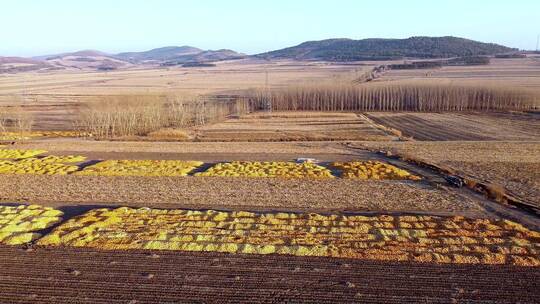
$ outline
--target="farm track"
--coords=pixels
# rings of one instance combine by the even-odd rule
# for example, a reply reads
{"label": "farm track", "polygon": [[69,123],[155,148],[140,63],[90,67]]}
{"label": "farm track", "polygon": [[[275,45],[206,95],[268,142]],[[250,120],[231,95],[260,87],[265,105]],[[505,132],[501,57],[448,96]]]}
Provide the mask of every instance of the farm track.
{"label": "farm track", "polygon": [[472,303],[515,303],[517,298],[522,303],[535,303],[540,294],[540,273],[537,268],[508,266],[439,265],[433,264],[386,262],[310,257],[234,255],[216,253],[158,252],[138,251],[105,251],[71,248],[34,248],[27,250],[20,247],[10,247],[0,246],[1,284],[0,303],[180,303],[281,303],[288,300],[297,303],[349,303],[353,302],[374,303],[446,303],[454,301]]}

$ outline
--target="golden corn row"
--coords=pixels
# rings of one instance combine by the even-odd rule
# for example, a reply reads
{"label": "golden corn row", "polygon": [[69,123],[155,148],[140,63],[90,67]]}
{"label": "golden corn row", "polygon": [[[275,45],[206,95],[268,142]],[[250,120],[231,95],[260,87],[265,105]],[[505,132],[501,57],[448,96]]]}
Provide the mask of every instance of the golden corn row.
{"label": "golden corn row", "polygon": [[540,233],[526,228],[519,224],[507,220],[469,219],[460,217],[410,216],[360,216],[282,213],[266,213],[260,214],[242,211],[234,212],[177,210],[137,209],[123,207],[116,209],[96,209],[66,222],[37,242],[41,245],[90,247],[104,249],[147,249],[264,254],[287,254],[301,256],[322,256],[361,259],[447,263],[494,264],[511,264],[525,266],[540,266]]}
{"label": "golden corn row", "polygon": [[0,206],[0,244],[11,245],[25,244],[34,240],[42,236],[36,232],[48,228],[61,221],[61,217],[63,216],[63,212],[52,208],[35,205],[22,205],[18,206]]}

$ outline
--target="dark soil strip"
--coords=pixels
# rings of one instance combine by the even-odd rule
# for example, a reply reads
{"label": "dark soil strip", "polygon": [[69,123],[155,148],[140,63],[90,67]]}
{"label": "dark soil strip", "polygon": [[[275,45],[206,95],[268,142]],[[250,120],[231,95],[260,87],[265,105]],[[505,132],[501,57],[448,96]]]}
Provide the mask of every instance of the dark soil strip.
{"label": "dark soil strip", "polygon": [[379,124],[392,128],[400,130],[405,137],[411,137],[416,140],[425,141],[438,141],[461,140],[471,141],[482,140],[494,140],[494,138],[484,136],[480,136],[466,131],[465,128],[458,126],[452,126],[427,120],[411,115],[403,114],[398,116],[388,117],[378,117],[368,114],[369,118]]}
{"label": "dark soil strip", "polygon": [[103,251],[88,249],[60,248],[38,248],[0,247],[0,303],[219,303],[436,303],[517,303],[536,303],[540,295],[540,272],[538,268],[509,266],[445,265],[353,260],[330,258],[281,256],[237,255],[214,253],[202,253],[143,251]]}

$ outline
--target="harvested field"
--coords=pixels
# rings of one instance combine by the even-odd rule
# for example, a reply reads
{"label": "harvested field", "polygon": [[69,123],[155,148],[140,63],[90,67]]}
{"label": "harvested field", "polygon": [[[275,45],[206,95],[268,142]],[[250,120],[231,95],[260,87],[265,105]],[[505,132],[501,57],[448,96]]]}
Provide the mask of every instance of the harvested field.
{"label": "harvested field", "polygon": [[95,204],[105,206],[118,204],[137,207],[212,209],[239,210],[288,210],[329,211],[333,210],[429,212],[462,212],[467,215],[485,214],[483,208],[474,200],[443,189],[438,189],[416,182],[382,181],[362,181],[346,179],[327,179],[323,180],[305,179],[284,179],[225,177],[183,177],[179,178],[157,177],[101,177],[69,175],[64,176],[16,175],[0,175],[0,200],[8,202],[19,201],[30,201],[50,206],[89,205]]}
{"label": "harvested field", "polygon": [[490,65],[466,66],[446,66],[441,68],[429,69],[393,70],[387,71],[378,81],[390,81],[394,82],[403,80],[410,81],[424,82],[428,81],[432,82],[449,83],[468,83],[474,85],[481,83],[488,83],[495,86],[508,87],[516,87],[534,90],[540,93],[540,66],[538,57],[530,57],[521,59],[502,59],[492,58]]}
{"label": "harvested field", "polygon": [[293,83],[301,83],[345,76],[350,77],[351,73],[364,69],[369,70],[371,66],[330,65],[316,62],[260,62],[248,60],[218,62],[216,68],[185,68],[179,67],[138,69],[103,72],[90,72],[86,70],[66,70],[38,73],[3,74],[0,78],[0,106],[20,106],[34,117],[36,130],[72,130],[82,105],[93,101],[103,96],[112,96],[126,94],[170,93],[191,94],[229,94],[252,88],[277,87]]}
{"label": "harvested field", "polygon": [[396,139],[376,127],[366,119],[353,113],[297,112],[271,112],[250,114],[237,119],[230,119],[224,122],[201,127],[194,130],[196,140],[205,141],[322,141],[357,140],[376,140],[383,141]]}
{"label": "harvested field", "polygon": [[539,173],[540,155],[540,142],[448,142],[444,144],[436,142],[420,142],[382,143],[378,144],[365,142],[359,145],[370,149],[387,150],[399,155],[450,168],[461,175],[474,177],[500,186],[519,198],[540,206],[540,177]]}
{"label": "harvested field", "polygon": [[521,303],[535,303],[540,294],[540,273],[537,268],[500,265],[466,265],[376,261],[312,257],[240,255],[217,253],[172,252],[162,251],[152,255],[145,251],[102,251],[93,249],[61,248],[34,248],[30,250],[0,246],[0,267],[2,271],[0,302],[9,303],[171,303],[192,303],[202,301],[209,303],[274,303],[279,302],[316,303],[402,303],[406,300],[412,303],[447,303],[451,300],[470,303],[515,303],[517,298]]}
{"label": "harvested field", "polygon": [[62,224],[39,240],[36,244],[44,246],[70,246],[106,249],[138,249],[223,252],[253,254],[277,254],[303,256],[326,256],[359,259],[467,264],[511,264],[519,266],[540,266],[540,233],[528,229],[517,223],[505,220],[469,219],[461,217],[407,216],[391,216],[387,215],[371,216],[330,214],[258,213],[243,211],[231,212],[183,210],[136,209],[122,207],[115,209],[95,209]]}
{"label": "harvested field", "polygon": [[423,141],[458,141],[501,140],[524,140],[540,140],[540,114],[526,113],[495,113],[491,114],[481,113],[471,113],[467,114],[455,113],[377,113],[373,112],[366,115],[377,123],[395,129],[400,130],[404,136]]}
{"label": "harvested field", "polygon": [[305,155],[316,154],[340,154],[352,155],[351,151],[338,142],[267,142],[261,143],[239,142],[162,142],[158,143],[150,142],[114,142],[86,140],[35,140],[24,142],[19,142],[10,148],[31,149],[43,149],[56,154],[65,154],[67,150],[76,153],[115,153],[116,159],[124,159],[123,154],[134,154],[155,153],[153,159],[161,159],[160,156],[166,154],[219,154],[223,155],[244,154],[276,155],[289,154]]}

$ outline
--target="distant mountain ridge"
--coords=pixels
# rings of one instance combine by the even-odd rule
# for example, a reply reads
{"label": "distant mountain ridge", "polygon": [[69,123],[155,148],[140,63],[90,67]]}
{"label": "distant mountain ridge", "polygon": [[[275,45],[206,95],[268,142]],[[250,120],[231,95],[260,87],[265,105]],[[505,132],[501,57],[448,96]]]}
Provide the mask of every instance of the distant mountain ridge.
{"label": "distant mountain ridge", "polygon": [[408,58],[445,58],[516,53],[517,49],[491,43],[484,43],[467,39],[448,36],[446,37],[413,37],[405,39],[365,39],[361,40],[343,39],[330,39],[318,41],[308,41],[295,46],[250,56],[229,49],[205,50],[190,46],[168,46],[140,52],[124,52],[117,54],[111,54],[93,50],[85,50],[74,52],[28,58],[16,57],[0,57],[0,73],[16,73],[22,71],[36,71],[66,69],[93,70],[109,70],[124,69],[139,66],[171,66],[182,65],[194,67],[211,67],[213,62],[246,58],[271,60],[276,59],[301,60],[336,61],[389,60]]}
{"label": "distant mountain ridge", "polygon": [[245,57],[247,55],[226,49],[216,50],[204,50],[189,46],[181,46],[179,47],[173,46],[158,48],[147,51],[122,53],[113,56],[120,59],[135,63],[148,62],[173,63],[181,64],[188,62],[205,62],[218,61],[230,59],[236,59]]}
{"label": "distant mountain ridge", "polygon": [[169,46],[140,52],[125,52],[117,54],[111,54],[95,50],[84,50],[66,53],[37,56],[31,58],[15,57],[0,57],[0,73],[15,73],[23,71],[56,70],[60,69],[97,70],[107,71],[134,67],[139,65],[168,66],[182,65],[188,63],[195,67],[205,67],[201,64],[219,61],[244,58],[247,55],[226,49],[214,50],[203,50],[195,47],[187,46]]}
{"label": "distant mountain ridge", "polygon": [[167,61],[175,58],[180,56],[184,56],[197,54],[203,52],[203,50],[195,47],[187,46],[167,46],[169,47],[156,48],[151,50],[139,52],[127,52],[116,54],[115,57],[126,60],[135,62],[148,61]]}
{"label": "distant mountain ridge", "polygon": [[345,39],[330,39],[318,41],[310,41],[291,47],[255,55],[257,58],[276,59],[316,60],[333,61],[387,60],[409,58],[443,58],[500,54],[517,51],[517,49],[491,43],[484,43],[462,38],[448,36],[446,37],[412,37],[404,39],[383,39],[375,38],[359,40]]}

